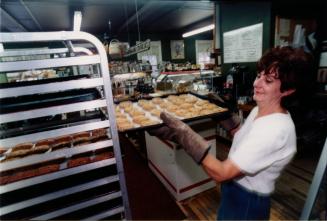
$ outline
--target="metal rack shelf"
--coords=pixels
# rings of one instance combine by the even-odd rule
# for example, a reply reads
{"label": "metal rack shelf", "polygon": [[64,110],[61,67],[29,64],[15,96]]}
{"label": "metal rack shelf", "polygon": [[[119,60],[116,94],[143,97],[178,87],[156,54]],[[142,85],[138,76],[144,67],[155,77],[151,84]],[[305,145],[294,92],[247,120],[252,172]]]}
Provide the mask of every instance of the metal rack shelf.
{"label": "metal rack shelf", "polygon": [[115,192],[111,194],[100,197],[78,204],[59,210],[53,212],[37,217],[32,218],[32,220],[47,220],[56,218],[56,217],[64,215],[87,207],[102,203],[103,202],[111,200],[122,196],[120,190],[119,192]]}
{"label": "metal rack shelf", "polygon": [[[0,33],[0,43],[4,46],[5,50],[0,53],[0,57],[19,57],[18,61],[1,60],[0,65],[1,74],[23,71],[64,67],[73,67],[75,76],[82,69],[76,68],[82,65],[90,65],[89,73],[86,78],[76,79],[54,79],[50,81],[35,80],[32,84],[12,84],[0,89],[0,99],[24,99],[26,95],[32,96],[42,94],[56,93],[65,96],[66,91],[78,89],[84,90],[95,88],[99,93],[100,98],[94,97],[89,100],[77,100],[70,101],[66,104],[54,103],[50,106],[41,106],[28,110],[0,114],[0,125],[19,125],[19,122],[31,122],[46,117],[71,113],[81,113],[88,110],[100,109],[104,114],[101,118],[70,123],[28,132],[0,140],[0,147],[11,149],[16,145],[29,142],[36,143],[41,140],[54,139],[63,136],[71,136],[83,132],[93,133],[93,131],[104,128],[109,138],[80,146],[73,147],[27,156],[17,160],[1,162],[0,167],[0,172],[10,177],[13,174],[28,172],[30,168],[34,169],[38,165],[51,162],[60,159],[59,170],[16,180],[0,186],[0,196],[4,202],[0,207],[0,219],[26,219],[47,220],[57,218],[64,219],[72,213],[79,214],[78,219],[97,219],[114,217],[120,219],[131,219],[117,129],[106,53],[101,42],[92,35],[82,32],[49,32],[45,33]],[[61,42],[68,48],[30,49],[22,50],[16,49],[6,50],[6,44],[25,43],[32,43],[36,46],[38,42],[45,43]],[[68,163],[81,156],[85,156],[91,161],[68,167]],[[79,47],[74,47],[74,43],[80,43],[82,40],[93,46],[92,50]],[[83,212],[98,205],[105,205],[105,208],[84,214]],[[101,157],[93,160],[98,154],[105,153],[110,154],[113,150],[113,158]],[[56,54],[64,56],[46,56],[41,61],[37,55],[45,55]],[[66,199],[70,204],[65,206],[59,203],[61,199]],[[49,184],[54,185],[55,189],[48,188]],[[115,184],[110,189],[105,186]],[[92,176],[83,176],[91,172]],[[103,171],[109,171],[105,175]],[[73,182],[67,182],[68,178]],[[34,190],[39,188],[40,192]]]}

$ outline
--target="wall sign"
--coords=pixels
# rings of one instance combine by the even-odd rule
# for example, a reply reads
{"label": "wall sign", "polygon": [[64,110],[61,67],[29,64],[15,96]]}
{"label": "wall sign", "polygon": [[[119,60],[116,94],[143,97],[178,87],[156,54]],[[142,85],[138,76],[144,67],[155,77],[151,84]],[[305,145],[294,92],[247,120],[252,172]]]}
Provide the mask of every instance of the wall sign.
{"label": "wall sign", "polygon": [[263,26],[263,22],[258,24],[254,25],[223,33],[223,51],[224,63],[229,63],[250,62],[257,62],[260,57],[261,57],[262,53]]}

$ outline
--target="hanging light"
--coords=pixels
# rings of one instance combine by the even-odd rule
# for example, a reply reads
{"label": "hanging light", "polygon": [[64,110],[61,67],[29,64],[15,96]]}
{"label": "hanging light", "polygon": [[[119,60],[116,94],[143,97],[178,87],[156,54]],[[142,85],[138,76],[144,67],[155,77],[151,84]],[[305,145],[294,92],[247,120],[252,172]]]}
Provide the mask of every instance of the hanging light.
{"label": "hanging light", "polygon": [[82,19],[82,15],[81,11],[75,11],[74,14],[73,31],[80,31]]}
{"label": "hanging light", "polygon": [[196,29],[192,31],[184,33],[182,36],[184,38],[198,34],[204,32],[211,30],[213,30],[215,26],[216,25],[212,24],[198,29]]}

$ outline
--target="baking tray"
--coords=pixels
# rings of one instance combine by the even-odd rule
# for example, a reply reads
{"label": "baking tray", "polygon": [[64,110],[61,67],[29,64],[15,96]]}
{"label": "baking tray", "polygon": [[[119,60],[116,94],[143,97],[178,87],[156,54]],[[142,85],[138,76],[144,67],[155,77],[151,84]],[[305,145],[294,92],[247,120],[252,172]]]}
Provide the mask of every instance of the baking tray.
{"label": "baking tray", "polygon": [[82,74],[84,75],[78,75],[62,77],[58,77],[52,78],[42,79],[27,81],[13,82],[1,83],[0,85],[0,89],[10,88],[15,87],[29,86],[41,84],[59,82],[73,80],[81,79],[86,78],[90,78],[90,75]]}
{"label": "baking tray", "polygon": [[[218,112],[210,114],[202,115],[194,117],[186,118],[176,117],[178,118],[184,122],[186,123],[203,119],[207,119],[210,118],[217,122],[228,118],[230,114],[228,109],[226,107],[226,111]],[[119,133],[123,133],[135,131],[145,130],[149,129],[153,129],[164,125],[164,123],[162,123],[161,119],[154,117],[157,119],[155,120],[160,120],[160,123],[152,125],[146,126],[138,126],[133,128],[122,130],[118,130]],[[203,100],[208,100],[209,102],[214,104],[215,103],[210,100],[206,99],[202,99],[205,97],[200,97],[195,95],[197,94],[186,93],[183,93],[179,94],[171,94],[176,96],[184,94],[190,94]],[[170,95],[166,95],[160,98],[165,98],[169,96]],[[138,105],[135,103],[133,103],[133,105]],[[150,117],[148,116],[150,115],[146,114],[147,117]],[[150,99],[144,99],[147,100],[152,100]],[[150,119],[152,118],[151,116]]]}
{"label": "baking tray", "polygon": [[101,97],[100,92],[95,88],[89,88],[87,89],[81,89],[64,91],[52,93],[40,94],[26,95],[17,97],[13,97],[0,99],[0,114],[12,113],[13,112],[23,111],[52,106],[62,105],[71,103],[87,101],[97,99]]}
{"label": "baking tray", "polygon": [[[191,118],[179,119],[182,121],[186,123],[195,121],[203,119],[207,119],[210,118],[218,122],[219,121],[226,119],[230,116],[230,115],[229,111],[226,111],[222,112],[205,115],[199,116]],[[118,130],[119,133],[125,133],[129,132],[146,130],[158,128],[165,125],[163,124],[165,123],[158,123],[160,124],[148,125],[150,126],[137,127],[124,130]]]}

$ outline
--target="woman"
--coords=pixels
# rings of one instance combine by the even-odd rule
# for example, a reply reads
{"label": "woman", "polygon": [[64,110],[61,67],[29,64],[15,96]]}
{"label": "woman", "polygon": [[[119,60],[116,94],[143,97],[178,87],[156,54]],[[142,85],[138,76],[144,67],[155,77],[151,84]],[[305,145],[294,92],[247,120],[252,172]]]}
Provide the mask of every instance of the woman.
{"label": "woman", "polygon": [[218,220],[268,220],[270,212],[270,195],[274,190],[276,180],[285,166],[289,163],[296,152],[296,136],[295,127],[287,107],[292,98],[298,93],[305,82],[306,76],[310,75],[311,65],[311,57],[301,49],[293,49],[289,47],[271,49],[258,61],[258,74],[253,84],[254,90],[253,100],[258,104],[251,112],[243,125],[239,127],[239,120],[235,117],[221,122],[222,126],[229,130],[235,136],[227,160],[221,161],[208,153],[210,147],[204,139],[181,121],[166,113],[160,114],[165,126],[149,133],[177,142],[182,145],[185,150],[197,163],[201,164],[208,175],[218,182],[224,182],[221,186],[221,201],[218,213]]}

